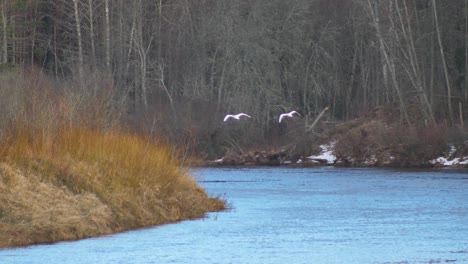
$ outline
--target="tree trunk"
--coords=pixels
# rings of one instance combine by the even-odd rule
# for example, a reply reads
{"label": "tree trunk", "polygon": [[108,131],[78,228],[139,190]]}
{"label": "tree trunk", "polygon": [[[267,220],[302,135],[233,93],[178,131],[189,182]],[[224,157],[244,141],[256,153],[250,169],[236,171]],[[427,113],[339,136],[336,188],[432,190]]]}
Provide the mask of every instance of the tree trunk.
{"label": "tree trunk", "polygon": [[163,7],[162,4],[162,0],[159,0],[158,7],[158,37],[158,58],[156,59],[161,60],[162,58],[162,35],[161,37],[162,29],[161,31],[162,25],[162,11]]}
{"label": "tree trunk", "polygon": [[176,127],[178,125],[177,118],[177,114],[174,103],[173,98],[173,97],[169,91],[165,83],[164,65],[160,64],[158,65],[159,75],[159,81],[161,86],[165,92],[168,97],[171,109],[173,113],[173,120]]}
{"label": "tree trunk", "polygon": [[95,43],[94,24],[93,4],[93,0],[89,0],[89,10],[90,32],[91,50],[91,58],[93,66],[94,68],[96,65],[96,56]]}
{"label": "tree trunk", "polygon": [[111,70],[110,65],[110,21],[109,2],[109,0],[105,0],[105,31],[106,43],[105,47],[106,51],[105,50],[106,58],[106,66],[107,70],[110,74]]}
{"label": "tree trunk", "polygon": [[140,60],[140,93],[144,108],[146,109],[148,105],[147,100],[147,84],[148,62],[148,51],[150,50],[152,41],[152,37],[149,39],[147,48],[145,46],[143,28],[144,28],[142,14],[143,16],[143,9],[142,0],[139,0],[135,12],[137,23],[137,34],[135,38],[136,43],[136,47]]}
{"label": "tree trunk", "polygon": [[447,102],[449,115],[449,119],[452,126],[454,122],[451,100],[451,88],[448,71],[445,59],[445,56],[441,37],[439,25],[437,12],[436,1],[432,0],[432,4],[434,15],[436,29],[439,46],[442,62],[442,66],[444,70],[446,84],[447,92]]}
{"label": "tree trunk", "polygon": [[10,20],[11,34],[10,40],[11,44],[11,51],[9,52],[9,56],[11,64],[16,65],[20,63],[21,63],[21,54],[20,50],[21,44],[16,41],[17,37],[16,28],[15,18],[11,16]]}
{"label": "tree trunk", "polygon": [[31,68],[34,64],[34,51],[35,47],[36,31],[36,26],[34,26],[38,23],[36,22],[37,16],[37,3],[35,2],[33,2],[34,8],[33,6],[34,12],[33,14],[34,18],[32,29],[31,40],[31,51],[30,57]]}
{"label": "tree trunk", "polygon": [[347,86],[347,88],[345,92],[346,93],[346,97],[345,102],[344,101],[345,106],[344,108],[346,112],[343,116],[344,116],[345,120],[348,120],[350,116],[350,111],[351,98],[354,84],[356,68],[357,64],[358,52],[358,41],[356,35],[357,34],[353,34],[353,44],[354,42],[353,49],[353,56],[351,68],[351,73],[350,80]]}
{"label": "tree trunk", "polygon": [[7,8],[6,3],[7,0],[3,0],[2,3],[1,13],[2,17],[2,58],[1,62],[5,64],[8,63],[8,51],[7,24],[7,16],[6,12]]}
{"label": "tree trunk", "polygon": [[223,62],[223,66],[222,68],[220,80],[218,84],[218,88],[217,101],[216,108],[215,117],[219,116],[219,112],[221,111],[221,105],[223,101],[223,90],[225,83],[224,79],[225,79],[226,62]]}
{"label": "tree trunk", "polygon": [[55,77],[57,81],[58,79],[58,64],[57,47],[57,23],[58,22],[54,21],[54,31],[53,35],[54,49],[54,63]]}
{"label": "tree trunk", "polygon": [[123,75],[124,77],[125,82],[126,80],[127,79],[130,66],[130,64],[132,53],[134,43],[134,39],[136,23],[136,18],[133,20],[130,32],[130,36],[128,44],[128,49],[126,59],[126,64]]}
{"label": "tree trunk", "polygon": [[463,103],[459,102],[459,113],[460,125],[462,130],[464,129],[464,125],[463,110],[462,104]]}
{"label": "tree trunk", "polygon": [[[429,73],[430,79],[429,87],[430,97],[430,101],[432,105],[434,105],[435,97],[435,63],[436,46],[435,42],[436,42],[434,34],[431,34],[430,39],[431,44],[430,51],[430,75]],[[432,18],[432,26],[435,26],[434,17],[433,15]]]}
{"label": "tree trunk", "polygon": [[83,70],[84,65],[83,50],[82,45],[81,26],[79,14],[78,5],[78,0],[73,0],[74,8],[74,13],[76,29],[78,49],[78,58],[79,62],[78,67],[79,79],[80,85],[83,85],[84,69]]}

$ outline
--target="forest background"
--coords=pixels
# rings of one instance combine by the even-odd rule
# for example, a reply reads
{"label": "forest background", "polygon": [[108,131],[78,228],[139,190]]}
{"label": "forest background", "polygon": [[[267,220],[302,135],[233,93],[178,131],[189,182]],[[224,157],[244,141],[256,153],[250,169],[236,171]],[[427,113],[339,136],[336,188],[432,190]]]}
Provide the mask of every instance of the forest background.
{"label": "forest background", "polygon": [[[238,150],[263,146],[274,148],[283,146],[295,138],[317,137],[320,133],[309,134],[313,122],[324,108],[329,107],[316,130],[359,118],[380,107],[391,113],[401,129],[424,128],[437,136],[425,136],[429,141],[441,134],[445,140],[467,140],[463,121],[468,115],[468,1],[464,0],[220,0],[0,0],[0,131],[27,112],[31,125],[43,129],[54,126],[54,116],[71,124],[87,120],[90,126],[112,127],[117,124],[153,137],[162,136],[178,148],[185,157],[194,153],[204,158],[216,158],[233,149]],[[246,112],[253,117],[247,122],[235,123],[222,121],[226,113]],[[278,114],[295,109],[302,114],[300,118],[279,124]]]}

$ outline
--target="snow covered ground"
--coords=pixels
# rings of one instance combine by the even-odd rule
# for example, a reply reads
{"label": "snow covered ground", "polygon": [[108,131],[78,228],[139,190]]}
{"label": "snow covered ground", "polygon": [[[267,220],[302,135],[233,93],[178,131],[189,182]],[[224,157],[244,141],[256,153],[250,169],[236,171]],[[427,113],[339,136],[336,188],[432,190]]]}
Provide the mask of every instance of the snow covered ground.
{"label": "snow covered ground", "polygon": [[456,152],[456,148],[453,146],[451,146],[451,148],[449,152],[446,156],[447,157],[439,157],[435,159],[429,161],[431,164],[436,165],[449,166],[464,165],[468,165],[468,156],[461,158],[451,158],[454,153]]}
{"label": "snow covered ground", "polygon": [[[451,158],[456,151],[456,147],[452,146],[449,152],[445,157],[439,157],[428,162],[434,165],[445,166],[464,166],[468,165],[468,156],[461,158]],[[308,160],[313,161],[322,160],[326,160],[328,165],[332,165],[336,160],[336,156],[333,154],[335,143],[333,140],[332,142],[319,146],[322,150],[319,155],[313,155],[306,158]],[[377,160],[374,155],[368,160],[363,163],[369,165],[375,164]],[[302,160],[299,160],[298,163],[302,163]],[[390,158],[393,159],[393,157]]]}
{"label": "snow covered ground", "polygon": [[334,141],[331,142],[327,144],[319,146],[322,150],[320,154],[318,155],[313,155],[306,158],[309,160],[326,160],[327,162],[327,164],[334,164],[335,160],[336,160],[336,156],[333,154],[335,143]]}
{"label": "snow covered ground", "polygon": [[[335,145],[336,141],[332,141],[326,144],[320,145],[321,151],[319,155],[312,155],[295,161],[287,160],[280,161],[277,165],[283,164],[284,165],[302,165],[306,166],[333,165],[337,165],[337,158],[334,154]],[[455,157],[455,155],[457,150],[453,145],[446,155],[427,161],[436,167],[468,167],[468,156],[462,157]],[[365,160],[358,163],[357,166],[391,166],[393,162],[396,158],[390,155],[389,159],[379,161],[375,155],[372,155]],[[249,164],[254,164],[258,161],[256,156],[248,159],[244,157],[239,157],[238,163],[237,165]],[[236,165],[236,160],[234,159],[232,162],[224,164],[226,159],[224,157],[211,162],[211,164],[228,165]],[[355,162],[353,158],[349,157],[346,161],[353,163]],[[272,154],[267,155],[265,154],[263,158],[268,160]],[[257,163],[257,165],[266,165],[261,163]],[[268,163],[270,166],[272,163]]]}
{"label": "snow covered ground", "polygon": [[430,161],[432,165],[433,164],[439,164],[445,166],[463,165],[467,165],[468,163],[468,157],[465,157],[461,159],[459,158],[455,158],[451,160],[446,159],[448,158],[443,157],[439,157],[435,159]]}

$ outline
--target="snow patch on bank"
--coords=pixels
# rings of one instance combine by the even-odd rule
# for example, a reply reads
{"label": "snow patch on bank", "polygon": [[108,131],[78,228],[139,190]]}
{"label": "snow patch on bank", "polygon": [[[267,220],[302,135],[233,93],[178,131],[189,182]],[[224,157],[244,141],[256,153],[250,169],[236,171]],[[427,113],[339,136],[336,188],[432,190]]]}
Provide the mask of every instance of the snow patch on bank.
{"label": "snow patch on bank", "polygon": [[446,157],[439,157],[435,159],[429,161],[430,163],[434,165],[449,166],[464,165],[468,165],[468,156],[461,158],[451,158],[456,151],[457,150],[453,144],[450,148],[449,152]]}
{"label": "snow patch on bank", "polygon": [[224,160],[224,157],[222,157],[222,158],[214,160],[213,163],[217,164],[221,164]]}
{"label": "snow patch on bank", "polygon": [[336,157],[333,153],[334,152],[335,142],[330,142],[330,143],[322,145],[320,145],[321,150],[322,150],[320,154],[318,155],[313,155],[306,158],[309,160],[326,160],[327,162],[327,164],[334,164]]}

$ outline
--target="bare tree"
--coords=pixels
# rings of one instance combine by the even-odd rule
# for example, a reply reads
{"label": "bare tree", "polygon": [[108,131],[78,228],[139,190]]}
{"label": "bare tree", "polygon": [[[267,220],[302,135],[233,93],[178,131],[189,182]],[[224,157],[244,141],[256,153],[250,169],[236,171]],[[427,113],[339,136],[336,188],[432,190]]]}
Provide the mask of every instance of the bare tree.
{"label": "bare tree", "polygon": [[[421,109],[425,119],[433,123],[435,122],[434,115],[432,111],[432,107],[427,96],[423,86],[423,75],[420,70],[418,56],[414,43],[412,26],[411,25],[411,21],[406,3],[406,1],[402,1],[404,13],[400,10],[400,1],[395,1],[394,6],[399,23],[397,26],[393,20],[393,14],[389,12],[389,19],[391,23],[395,39],[398,41],[398,45],[403,57],[400,59],[402,67],[408,76],[420,99]],[[396,31],[398,27],[400,30]]]}
{"label": "bare tree", "polygon": [[378,12],[373,5],[371,0],[367,0],[371,16],[373,20],[373,26],[375,27],[379,44],[380,51],[382,55],[386,68],[390,73],[391,78],[393,86],[397,94],[399,100],[400,106],[400,110],[407,124],[411,126],[412,124],[407,113],[406,108],[405,102],[403,98],[403,95],[399,86],[396,75],[394,62],[389,56],[386,48],[386,44],[384,40],[383,36],[381,32]]}
{"label": "bare tree", "polygon": [[447,91],[447,103],[448,109],[449,119],[452,125],[454,123],[452,107],[451,101],[452,99],[451,91],[452,92],[449,76],[446,62],[445,57],[444,49],[443,47],[439,24],[438,19],[437,11],[436,2],[435,0],[432,0],[432,4],[435,21],[435,24],[439,46],[442,62],[442,66],[444,70],[445,79]]}
{"label": "bare tree", "polygon": [[148,61],[149,57],[148,55],[152,46],[153,35],[152,37],[151,35],[148,41],[145,40],[144,29],[144,24],[143,19],[144,13],[143,8],[144,10],[143,1],[139,0],[136,3],[136,7],[134,11],[135,21],[137,21],[136,26],[136,35],[134,39],[135,43],[135,47],[139,58],[139,81],[140,95],[144,108],[147,108],[148,104],[147,98],[148,92],[147,82],[148,66]]}
{"label": "bare tree", "polygon": [[78,68],[79,78],[80,84],[83,84],[84,70],[84,62],[82,42],[81,29],[81,21],[79,13],[78,4],[78,0],[73,0],[74,10],[74,14],[76,30],[77,37],[78,53],[78,62],[79,60]]}
{"label": "bare tree", "polygon": [[1,12],[2,20],[2,63],[8,63],[8,40],[7,21],[7,13],[6,15],[7,9],[7,0],[2,0]]}
{"label": "bare tree", "polygon": [[[400,46],[405,58],[408,62],[409,66],[404,63],[402,65],[418,94],[420,98],[420,102],[422,110],[426,117],[432,123],[436,122],[433,114],[432,107],[429,101],[423,86],[423,81],[422,79],[423,75],[420,70],[418,56],[415,46],[413,37],[413,33],[409,14],[407,4],[406,6],[406,1],[402,1],[404,13],[400,10],[399,1],[394,2],[396,11],[399,18],[400,25],[402,38],[405,38],[405,43],[401,43]],[[395,36],[398,40],[399,34],[395,30]]]}
{"label": "bare tree", "polygon": [[110,27],[111,29],[110,20],[110,15],[109,0],[104,0],[105,2],[105,39],[106,37],[105,44],[105,49],[106,59],[105,59],[107,71],[109,72],[111,71],[110,64],[111,51],[110,50]]}
{"label": "bare tree", "polygon": [[93,66],[97,65],[96,64],[96,56],[95,39],[94,20],[94,16],[93,12],[94,8],[93,4],[93,0],[88,0],[89,17],[90,29],[89,28],[90,33],[91,53],[91,59],[93,63]]}

